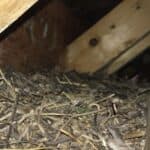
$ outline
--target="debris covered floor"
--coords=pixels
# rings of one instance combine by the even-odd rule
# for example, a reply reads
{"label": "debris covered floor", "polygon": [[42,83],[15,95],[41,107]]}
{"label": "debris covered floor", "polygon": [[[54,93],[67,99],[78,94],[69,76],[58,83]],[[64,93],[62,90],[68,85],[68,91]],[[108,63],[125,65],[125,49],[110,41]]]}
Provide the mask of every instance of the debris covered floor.
{"label": "debris covered floor", "polygon": [[144,85],[137,86],[134,80],[135,79],[126,81],[122,80],[118,81],[114,78],[109,78],[103,79],[81,75],[74,73],[61,74],[56,71],[47,72],[25,75],[8,70],[6,71],[1,71],[0,84],[0,149],[5,148],[28,148],[39,150],[37,149],[64,150],[115,150],[140,150],[144,147],[145,139],[146,121],[145,117],[146,97],[148,86]]}

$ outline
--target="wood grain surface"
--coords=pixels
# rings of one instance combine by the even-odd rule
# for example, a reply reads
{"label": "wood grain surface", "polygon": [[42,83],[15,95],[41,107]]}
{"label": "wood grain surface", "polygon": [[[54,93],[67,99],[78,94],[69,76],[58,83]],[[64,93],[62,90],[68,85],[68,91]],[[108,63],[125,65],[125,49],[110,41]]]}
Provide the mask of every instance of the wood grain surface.
{"label": "wood grain surface", "polygon": [[10,25],[15,21],[25,12],[37,2],[39,0],[0,0],[0,34],[3,31]]}

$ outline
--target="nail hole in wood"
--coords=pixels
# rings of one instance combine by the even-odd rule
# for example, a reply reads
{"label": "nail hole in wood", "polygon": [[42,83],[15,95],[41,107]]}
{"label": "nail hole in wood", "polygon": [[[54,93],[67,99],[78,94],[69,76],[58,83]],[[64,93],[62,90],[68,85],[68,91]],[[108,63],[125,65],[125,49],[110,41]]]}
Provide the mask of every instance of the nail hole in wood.
{"label": "nail hole in wood", "polygon": [[93,47],[97,46],[97,45],[99,42],[100,41],[96,38],[92,38],[91,40],[90,38],[89,45]]}
{"label": "nail hole in wood", "polygon": [[110,29],[115,29],[116,27],[115,23],[114,25],[113,23],[110,27]]}
{"label": "nail hole in wood", "polygon": [[139,6],[138,4],[136,7],[136,10],[140,10],[141,8],[140,4]]}

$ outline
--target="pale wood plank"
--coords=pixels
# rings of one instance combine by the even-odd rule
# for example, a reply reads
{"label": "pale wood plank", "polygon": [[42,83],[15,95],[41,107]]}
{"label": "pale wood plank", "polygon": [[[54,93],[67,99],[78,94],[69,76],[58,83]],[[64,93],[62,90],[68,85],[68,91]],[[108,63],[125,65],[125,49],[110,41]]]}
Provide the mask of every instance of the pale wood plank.
{"label": "pale wood plank", "polygon": [[[110,13],[107,15],[95,25],[77,39],[67,47],[67,51],[66,51],[64,60],[65,62],[65,68],[67,68],[67,70],[74,70],[83,73],[92,73],[103,67],[108,64],[111,60],[123,52],[140,38],[143,34],[147,33],[150,29],[150,21],[149,17],[150,7],[150,1],[148,0],[125,0]],[[88,43],[92,43],[93,47],[92,45]]]}
{"label": "pale wood plank", "polygon": [[0,0],[0,34],[3,31],[10,25],[15,21],[25,12],[37,2],[39,0]]}
{"label": "pale wood plank", "polygon": [[118,58],[111,63],[105,70],[104,72],[107,74],[112,74],[118,70],[123,66],[133,59],[141,53],[147,48],[150,46],[150,35],[147,36],[142,40],[134,46],[124,53]]}

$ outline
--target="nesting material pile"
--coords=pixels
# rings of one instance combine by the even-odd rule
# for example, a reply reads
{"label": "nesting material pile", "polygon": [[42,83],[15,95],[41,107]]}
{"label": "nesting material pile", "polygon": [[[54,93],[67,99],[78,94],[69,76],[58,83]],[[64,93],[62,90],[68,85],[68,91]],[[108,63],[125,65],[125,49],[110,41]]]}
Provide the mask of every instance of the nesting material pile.
{"label": "nesting material pile", "polygon": [[134,80],[126,81],[116,81],[116,79],[100,79],[92,77],[82,76],[75,73],[61,74],[56,71],[47,72],[24,75],[10,70],[0,72],[0,149],[4,148],[27,149],[45,149],[78,150],[88,150],[86,149],[95,150],[107,150],[111,149],[116,150],[125,150],[132,149],[140,150],[144,147],[145,139],[146,122],[144,117],[145,103],[146,99],[145,98],[148,88],[146,87],[140,87],[136,85]]}

